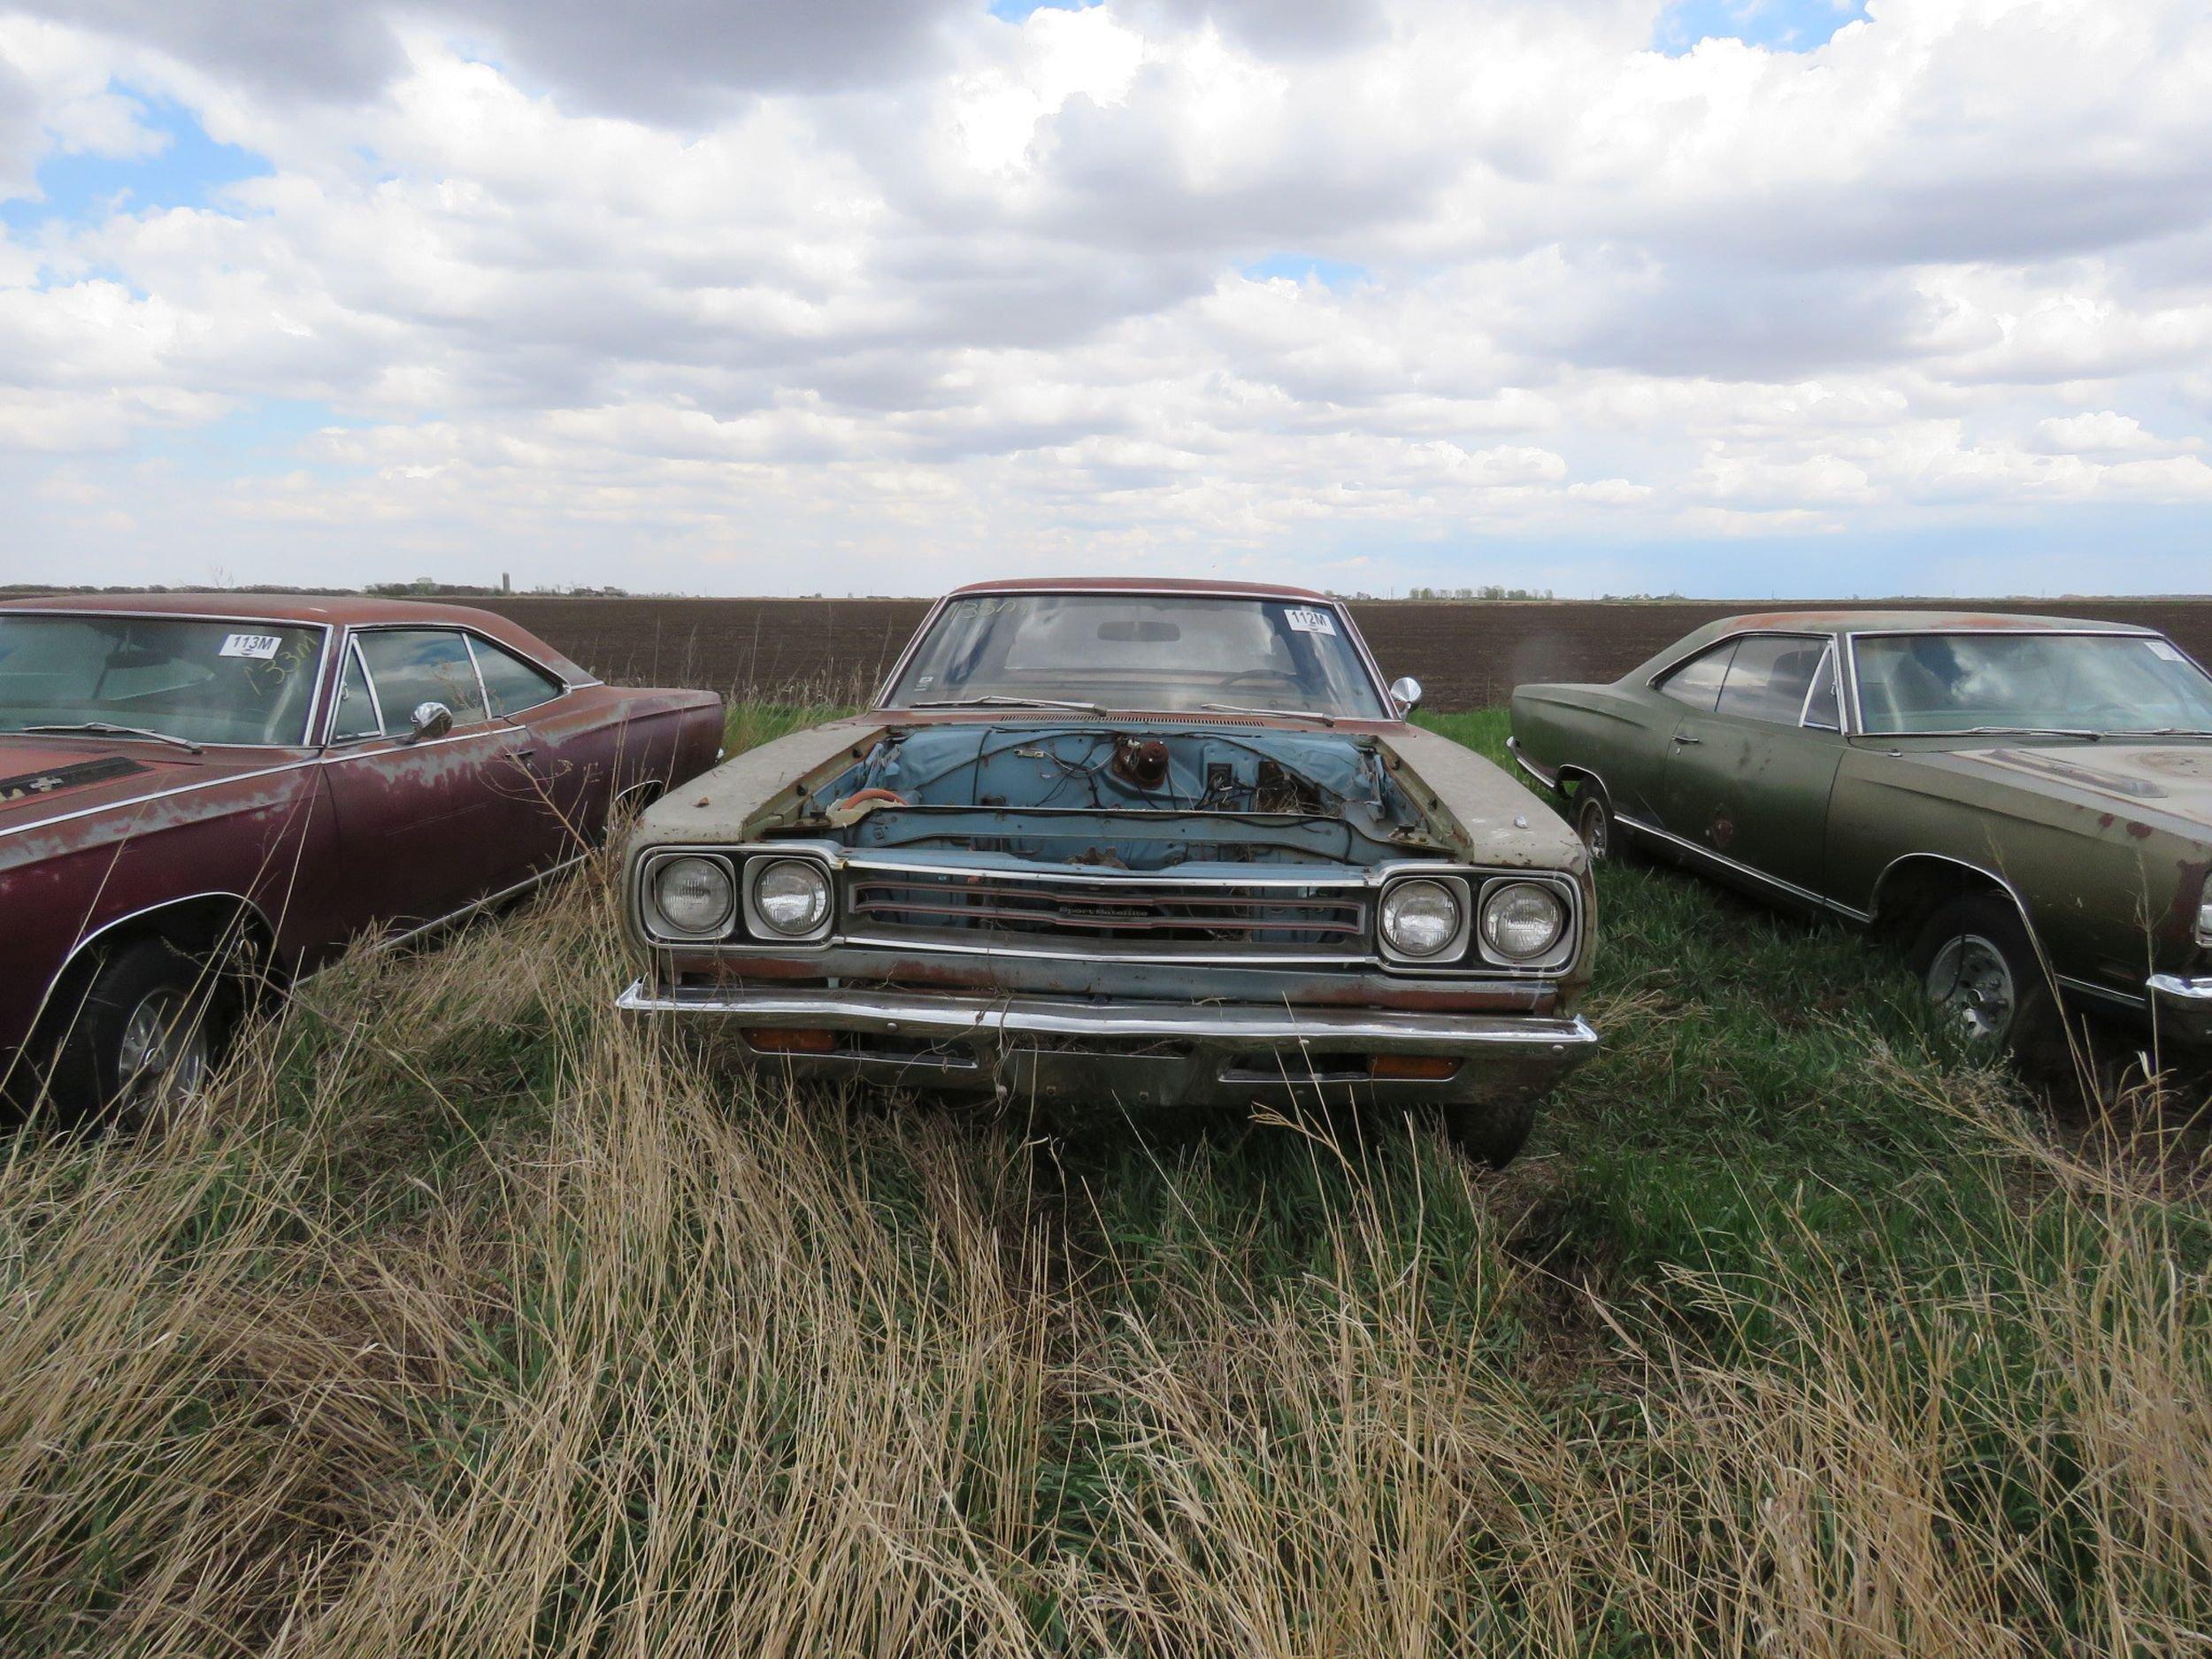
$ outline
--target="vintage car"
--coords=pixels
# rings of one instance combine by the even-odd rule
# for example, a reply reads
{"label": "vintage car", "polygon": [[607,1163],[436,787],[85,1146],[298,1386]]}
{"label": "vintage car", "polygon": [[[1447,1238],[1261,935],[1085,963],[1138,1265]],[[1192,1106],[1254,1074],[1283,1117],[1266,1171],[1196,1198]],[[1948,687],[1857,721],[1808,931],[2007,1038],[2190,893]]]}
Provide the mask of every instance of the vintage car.
{"label": "vintage car", "polygon": [[720,753],[721,703],[709,693],[611,688],[503,617],[464,607],[371,599],[214,593],[57,598],[0,603],[0,1080],[19,1105],[46,1086],[61,1106],[135,1114],[197,1087],[250,989],[310,972],[365,930],[417,933],[525,889],[574,861],[615,812],[710,767]]}
{"label": "vintage car", "polygon": [[1513,696],[1511,748],[1529,775],[1557,790],[1594,856],[1633,841],[1769,901],[1876,928],[1906,949],[1930,995],[1976,1040],[2056,1055],[2065,1007],[2131,1014],[2187,1042],[2212,1037],[2212,913],[2205,887],[2212,854],[2212,679],[2161,634],[2121,625],[1973,612],[1848,611],[1760,613],[1713,622],[1610,685],[1525,685]]}
{"label": "vintage car", "polygon": [[936,1090],[982,1089],[1017,1102],[1115,1101],[1128,1108],[1272,1102],[1312,1082],[1347,1084],[1372,1105],[1437,1108],[1469,1148],[1501,1163],[1521,1145],[1538,1097],[1594,1045],[1576,1006],[1589,977],[1594,902],[1586,849],[1517,781],[1459,745],[1405,723],[1418,686],[1386,687],[1343,606],[1302,589],[1187,581],[1050,580],[966,587],[935,605],[867,713],[819,726],[741,755],[641,815],[627,849],[627,916],[646,968],[620,1006],[720,1025],[751,1064],[767,1057],[801,1075],[868,1079]]}

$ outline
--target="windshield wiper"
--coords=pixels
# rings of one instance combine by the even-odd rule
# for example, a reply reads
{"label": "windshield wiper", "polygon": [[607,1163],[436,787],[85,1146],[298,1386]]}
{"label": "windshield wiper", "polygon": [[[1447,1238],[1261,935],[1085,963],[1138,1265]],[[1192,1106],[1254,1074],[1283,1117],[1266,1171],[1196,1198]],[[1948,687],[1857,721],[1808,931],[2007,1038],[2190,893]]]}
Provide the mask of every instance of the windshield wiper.
{"label": "windshield wiper", "polygon": [[1096,714],[1105,712],[1100,704],[1084,702],[995,694],[960,699],[916,702],[905,706],[917,709],[943,709],[973,707],[1026,707],[1068,710]]}
{"label": "windshield wiper", "polygon": [[18,727],[18,731],[27,733],[74,734],[81,733],[140,738],[170,744],[196,755],[204,752],[201,744],[175,735],[150,729],[97,721],[73,724],[36,724]]}
{"label": "windshield wiper", "polygon": [[2212,729],[2170,727],[2123,729],[2108,732],[2103,735],[2116,738],[2168,737],[2212,737]]}
{"label": "windshield wiper", "polygon": [[1256,707],[1210,703],[1200,705],[1202,711],[1247,715],[1260,717],[1311,720],[1333,727],[1336,723],[1335,717],[1314,710]]}
{"label": "windshield wiper", "polygon": [[1929,735],[1956,735],[2049,736],[2076,738],[2090,741],[2100,741],[2108,733],[2093,729],[2023,726],[1982,726],[1940,733],[1925,733]]}

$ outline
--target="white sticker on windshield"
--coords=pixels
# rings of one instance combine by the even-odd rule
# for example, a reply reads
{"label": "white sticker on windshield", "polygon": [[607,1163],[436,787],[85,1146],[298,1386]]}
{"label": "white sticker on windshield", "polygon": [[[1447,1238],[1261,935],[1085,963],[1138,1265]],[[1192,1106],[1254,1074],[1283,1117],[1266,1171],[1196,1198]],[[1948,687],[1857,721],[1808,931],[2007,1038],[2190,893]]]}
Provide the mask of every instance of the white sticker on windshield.
{"label": "white sticker on windshield", "polygon": [[2146,640],[2145,644],[2152,653],[2162,660],[2170,662],[2179,662],[2183,660],[2181,653],[2166,641],[2158,639]]}
{"label": "white sticker on windshield", "polygon": [[273,659],[281,647],[281,636],[251,634],[234,634],[227,636],[219,652],[222,657],[269,660]]}
{"label": "white sticker on windshield", "polygon": [[1293,607],[1286,611],[1286,619],[1289,627],[1298,632],[1331,636],[1335,634],[1333,618],[1326,611],[1318,609]]}

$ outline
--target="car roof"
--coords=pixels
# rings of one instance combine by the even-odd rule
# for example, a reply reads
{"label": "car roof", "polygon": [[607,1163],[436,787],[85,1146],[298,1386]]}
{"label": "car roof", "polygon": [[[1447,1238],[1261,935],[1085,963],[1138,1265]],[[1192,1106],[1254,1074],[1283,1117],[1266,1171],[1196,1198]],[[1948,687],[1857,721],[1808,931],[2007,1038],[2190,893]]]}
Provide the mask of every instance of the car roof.
{"label": "car roof", "polygon": [[342,627],[397,624],[464,626],[511,647],[554,671],[572,686],[595,683],[595,676],[510,618],[484,609],[445,603],[362,595],[218,591],[170,593],[65,593],[0,601],[0,615],[12,611],[94,612],[147,616],[182,616]]}
{"label": "car roof", "polygon": [[1970,610],[1824,608],[1796,611],[1778,610],[1747,613],[1716,619],[1697,632],[1715,637],[1748,630],[1803,630],[1825,633],[1902,631],[2016,632],[2080,631],[2133,634],[2154,634],[2155,630],[2134,624]]}
{"label": "car roof", "polygon": [[952,589],[952,596],[972,594],[1078,592],[1118,593],[1136,595],[1166,593],[1293,599],[1326,603],[1335,603],[1328,595],[1315,590],[1294,586],[1206,580],[1125,576],[1093,576],[1015,579],[974,582]]}

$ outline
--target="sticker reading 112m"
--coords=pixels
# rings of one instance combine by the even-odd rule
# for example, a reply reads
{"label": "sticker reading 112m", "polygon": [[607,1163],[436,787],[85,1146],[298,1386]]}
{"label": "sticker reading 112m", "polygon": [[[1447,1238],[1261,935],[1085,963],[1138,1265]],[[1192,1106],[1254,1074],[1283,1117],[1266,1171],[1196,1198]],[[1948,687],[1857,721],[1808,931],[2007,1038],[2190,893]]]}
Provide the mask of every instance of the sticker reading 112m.
{"label": "sticker reading 112m", "polygon": [[1287,625],[1293,630],[1310,634],[1333,636],[1335,632],[1332,617],[1325,611],[1312,608],[1293,607],[1286,610],[1285,615]]}
{"label": "sticker reading 112m", "polygon": [[275,657],[282,644],[281,636],[253,634],[233,634],[227,636],[219,652],[220,657],[270,660]]}

